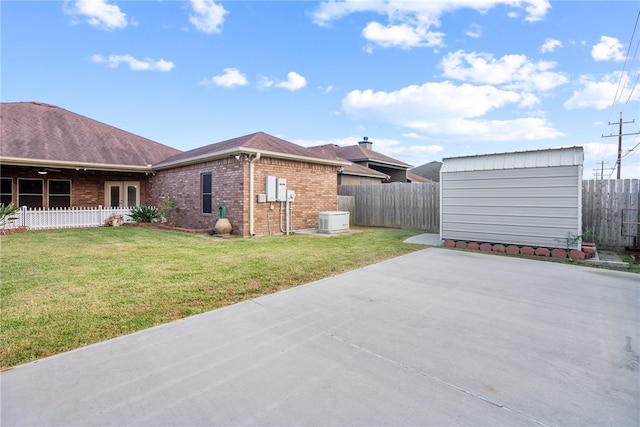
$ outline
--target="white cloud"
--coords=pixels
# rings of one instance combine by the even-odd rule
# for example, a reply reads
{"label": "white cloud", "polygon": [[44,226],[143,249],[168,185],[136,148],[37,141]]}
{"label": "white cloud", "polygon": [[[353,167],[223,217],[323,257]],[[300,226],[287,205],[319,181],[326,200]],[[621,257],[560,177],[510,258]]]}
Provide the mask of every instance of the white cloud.
{"label": "white cloud", "polygon": [[85,16],[89,24],[97,28],[103,29],[108,31],[119,28],[125,28],[128,24],[125,12],[124,14],[117,5],[108,3],[108,0],[76,0],[71,7],[66,2],[63,7],[64,12],[70,15],[78,15]]}
{"label": "white cloud", "polygon": [[279,88],[283,88],[292,91],[296,91],[306,86],[307,83],[305,78],[299,74],[295,72],[289,72],[287,75],[288,80],[276,83],[275,82],[275,86]]}
{"label": "white cloud", "polygon": [[437,122],[422,121],[414,123],[415,128],[432,136],[439,136],[443,138],[492,142],[522,141],[528,140],[553,139],[564,135],[543,118],[528,117],[503,120],[470,120],[463,118],[450,119]]}
{"label": "white cloud", "polygon": [[521,89],[531,91],[548,91],[568,82],[568,78],[564,74],[551,71],[556,66],[556,62],[546,61],[532,62],[526,55],[506,55],[498,59],[494,58],[491,54],[481,53],[469,53],[462,51],[457,51],[449,54],[442,59],[440,66],[443,70],[444,77],[480,84],[501,85],[508,89]]}
{"label": "white cloud", "polygon": [[620,62],[625,60],[625,55],[623,52],[624,47],[620,41],[616,38],[606,36],[602,36],[599,43],[592,47],[592,56],[595,61],[613,61]]}
{"label": "white cloud", "polygon": [[626,74],[614,73],[603,77],[599,80],[592,76],[585,75],[580,77],[579,82],[582,87],[574,91],[571,97],[564,103],[564,107],[568,109],[591,108],[598,110],[609,108],[612,104],[616,95],[624,102],[628,100],[633,101],[640,101],[640,91],[637,90],[632,93],[630,87],[624,87],[620,92],[619,81],[627,81]]}
{"label": "white cloud", "polygon": [[444,151],[444,147],[439,145],[413,145],[409,146],[408,150],[414,153],[427,154],[433,155],[438,153]]}
{"label": "white cloud", "polygon": [[465,35],[472,38],[480,38],[482,35],[482,28],[480,25],[476,24],[471,24],[465,31]]}
{"label": "white cloud", "polygon": [[271,79],[265,76],[261,76],[258,82],[258,88],[262,90],[267,89],[274,86],[275,82]]}
{"label": "white cloud", "polygon": [[425,26],[415,26],[405,23],[397,25],[390,25],[384,26],[377,22],[369,22],[362,32],[364,38],[385,48],[394,47],[399,47],[405,49],[424,46],[429,47],[444,46],[443,40],[444,34],[437,32],[430,32]]}
{"label": "white cloud", "polygon": [[222,5],[218,5],[212,0],[190,0],[190,3],[193,10],[194,14],[190,15],[189,20],[197,30],[209,34],[217,34],[221,32],[221,27],[224,22],[224,18],[228,11],[226,11]]}
{"label": "white cloud", "polygon": [[[511,0],[481,0],[413,1],[375,0],[370,1],[354,0],[331,0],[321,2],[311,15],[315,24],[322,26],[330,26],[331,22],[345,17],[353,13],[370,12],[386,15],[387,23],[369,22],[363,30],[363,35],[366,39],[383,47],[400,47],[405,49],[428,46],[444,46],[444,34],[431,29],[440,25],[440,17],[445,13],[467,8],[476,10],[482,13],[498,5],[503,5],[520,10],[525,10],[525,21],[537,21],[543,19],[550,7],[550,3],[546,0],[528,0],[515,2]],[[472,37],[480,35],[477,31],[468,31],[467,34]]]}
{"label": "white cloud", "polygon": [[248,84],[248,80],[246,78],[238,69],[234,68],[224,68],[224,74],[216,76],[214,76],[210,79],[204,79],[200,84],[205,86],[209,86],[213,85],[227,88],[231,88],[235,86],[244,86]]}
{"label": "white cloud", "polygon": [[111,55],[107,58],[102,55],[96,54],[92,56],[92,61],[95,63],[104,64],[109,68],[114,68],[118,67],[120,63],[126,63],[132,71],[156,71],[167,72],[174,68],[175,64],[170,61],[166,61],[162,59],[158,60],[154,60],[147,58],[140,60],[135,58],[131,55]]}
{"label": "white cloud", "polygon": [[357,120],[382,122],[394,126],[403,127],[422,135],[432,137],[489,141],[532,140],[558,137],[562,134],[546,121],[544,117],[533,117],[498,120],[489,120],[481,118],[494,110],[511,105],[516,105],[521,108],[533,105],[536,98],[530,94],[501,89],[488,85],[473,85],[466,83],[459,85],[447,81],[426,83],[420,86],[414,85],[390,92],[366,90],[353,90],[342,100],[342,107],[346,114]]}
{"label": "white cloud", "polygon": [[479,117],[496,108],[502,107],[510,103],[519,103],[523,98],[518,92],[501,90],[492,86],[485,85],[475,86],[468,84],[457,86],[449,82],[429,82],[420,86],[414,85],[408,86],[397,91],[390,92],[366,90],[355,90],[349,93],[342,101],[342,106],[345,112],[357,117],[363,116],[374,117],[411,127],[410,123],[422,121],[425,117],[435,120],[461,116],[466,117]]}
{"label": "white cloud", "polygon": [[564,46],[563,45],[562,42],[556,39],[548,38],[544,40],[544,42],[540,49],[542,53],[547,53],[555,51],[556,48],[560,48]]}

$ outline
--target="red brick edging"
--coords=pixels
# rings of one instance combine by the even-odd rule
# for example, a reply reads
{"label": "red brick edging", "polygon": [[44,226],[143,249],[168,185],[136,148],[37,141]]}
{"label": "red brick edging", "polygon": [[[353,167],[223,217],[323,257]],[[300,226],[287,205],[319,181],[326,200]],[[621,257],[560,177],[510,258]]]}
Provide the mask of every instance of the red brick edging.
{"label": "red brick edging", "polygon": [[506,245],[500,244],[482,243],[451,240],[444,240],[444,246],[454,248],[465,248],[471,250],[476,250],[488,252],[504,253],[510,255],[521,255],[545,257],[550,257],[558,259],[563,259],[584,260],[592,257],[594,252],[594,248],[590,246],[583,246],[583,250],[567,250],[560,248],[552,248],[540,247],[535,249],[529,246]]}

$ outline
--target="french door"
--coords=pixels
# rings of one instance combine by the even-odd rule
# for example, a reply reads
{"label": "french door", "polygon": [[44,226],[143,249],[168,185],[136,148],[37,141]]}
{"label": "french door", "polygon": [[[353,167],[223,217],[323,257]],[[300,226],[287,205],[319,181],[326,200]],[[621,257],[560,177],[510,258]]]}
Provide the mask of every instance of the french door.
{"label": "french door", "polygon": [[139,206],[139,199],[140,195],[139,191],[140,187],[140,183],[131,181],[107,181],[105,184],[105,207],[135,207]]}

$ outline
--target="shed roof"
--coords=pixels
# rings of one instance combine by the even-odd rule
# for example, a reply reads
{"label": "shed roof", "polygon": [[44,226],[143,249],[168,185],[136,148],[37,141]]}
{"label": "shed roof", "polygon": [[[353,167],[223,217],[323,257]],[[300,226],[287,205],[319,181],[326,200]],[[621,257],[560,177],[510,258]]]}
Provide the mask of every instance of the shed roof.
{"label": "shed roof", "polygon": [[561,166],[573,166],[582,165],[584,158],[583,147],[579,146],[504,153],[444,158],[441,173],[468,171],[533,168]]}

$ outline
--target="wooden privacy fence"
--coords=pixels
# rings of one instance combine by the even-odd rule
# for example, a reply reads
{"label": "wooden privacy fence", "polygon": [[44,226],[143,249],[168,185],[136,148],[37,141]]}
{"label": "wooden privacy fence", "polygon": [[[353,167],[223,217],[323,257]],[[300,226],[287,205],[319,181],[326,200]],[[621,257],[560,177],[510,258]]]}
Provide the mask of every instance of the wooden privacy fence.
{"label": "wooden privacy fence", "polygon": [[623,180],[583,180],[583,241],[595,241],[598,245],[615,247],[632,246],[640,243],[638,238],[640,225],[639,211],[640,207],[640,179],[625,179]]}
{"label": "wooden privacy fence", "polygon": [[353,196],[352,209],[341,209],[340,205],[345,206],[349,201],[339,201],[339,210],[349,210],[352,223],[356,225],[411,229],[435,232],[439,231],[439,183],[422,183],[406,184],[397,183],[393,184],[376,184],[342,185],[338,188],[339,196]]}
{"label": "wooden privacy fence", "polygon": [[[338,187],[338,210],[349,211],[352,225],[375,226],[423,230],[427,232],[439,232],[439,209],[439,183],[414,183],[410,184],[379,184],[343,185]],[[583,181],[583,241],[594,241],[599,245],[615,247],[631,246],[635,240],[640,245],[639,214],[640,180],[635,179],[601,181],[587,180]]]}

